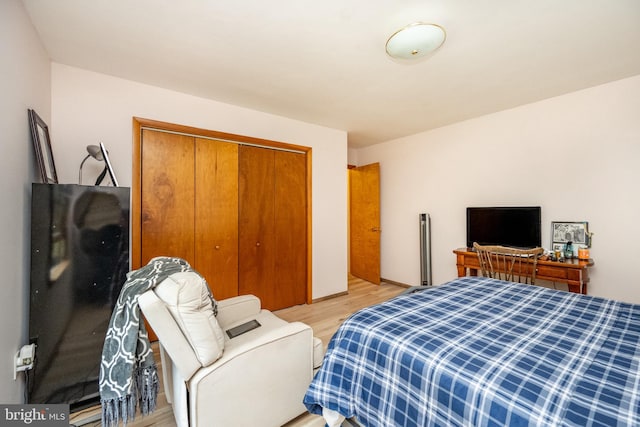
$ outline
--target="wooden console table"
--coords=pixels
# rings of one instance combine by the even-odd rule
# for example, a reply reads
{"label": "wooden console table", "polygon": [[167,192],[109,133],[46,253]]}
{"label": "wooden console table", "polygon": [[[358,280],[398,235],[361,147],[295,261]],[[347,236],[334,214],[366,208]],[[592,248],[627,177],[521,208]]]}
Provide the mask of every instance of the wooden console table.
{"label": "wooden console table", "polygon": [[[563,262],[544,260],[538,260],[536,278],[537,279],[568,284],[569,292],[587,294],[587,285],[589,281],[588,268],[594,265],[593,259],[585,260],[572,259]],[[480,267],[477,253],[466,248],[460,248],[453,251],[456,255],[456,262],[458,273],[458,277],[463,277],[468,274],[474,276],[478,274]]]}

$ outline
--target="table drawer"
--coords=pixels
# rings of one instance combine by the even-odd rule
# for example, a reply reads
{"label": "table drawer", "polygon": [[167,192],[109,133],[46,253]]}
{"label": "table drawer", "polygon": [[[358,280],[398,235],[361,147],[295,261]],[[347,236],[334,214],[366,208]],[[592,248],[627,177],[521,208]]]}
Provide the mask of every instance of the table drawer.
{"label": "table drawer", "polygon": [[564,280],[568,279],[567,269],[563,269],[538,265],[537,272],[537,277],[541,279],[545,279],[554,280],[552,279]]}

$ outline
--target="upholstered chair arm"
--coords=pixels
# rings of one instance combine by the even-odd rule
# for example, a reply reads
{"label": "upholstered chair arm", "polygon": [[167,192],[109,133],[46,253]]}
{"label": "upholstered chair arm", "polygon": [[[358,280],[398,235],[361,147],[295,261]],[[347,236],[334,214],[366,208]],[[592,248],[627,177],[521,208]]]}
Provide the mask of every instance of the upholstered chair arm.
{"label": "upholstered chair arm", "polygon": [[222,329],[225,329],[234,324],[240,321],[257,316],[261,310],[261,306],[260,299],[252,295],[244,295],[240,296],[234,297],[218,301],[218,314],[216,318]]}
{"label": "upholstered chair arm", "polygon": [[190,380],[188,384],[191,398],[190,413],[191,427],[242,425],[279,426],[305,411],[302,401],[305,391],[311,381],[313,373],[313,332],[309,326],[296,322],[286,324],[268,312],[262,311],[257,320],[263,325],[247,334],[232,339],[227,342],[223,356],[213,364],[198,371]]}

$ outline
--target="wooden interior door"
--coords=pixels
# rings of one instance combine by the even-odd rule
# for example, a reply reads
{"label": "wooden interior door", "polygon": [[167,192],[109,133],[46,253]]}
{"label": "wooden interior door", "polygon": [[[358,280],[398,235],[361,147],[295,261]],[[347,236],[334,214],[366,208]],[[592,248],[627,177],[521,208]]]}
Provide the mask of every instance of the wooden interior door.
{"label": "wooden interior door", "polygon": [[306,303],[306,278],[307,268],[305,255],[307,246],[306,237],[306,158],[304,154],[277,150],[274,154],[275,166],[274,170],[275,176],[275,215],[274,222],[276,242],[275,275],[274,290],[278,308],[282,308]]}
{"label": "wooden interior door", "polygon": [[220,300],[238,295],[238,144],[200,138],[195,138],[196,151],[195,162],[195,261],[194,268],[204,276],[216,299]]}
{"label": "wooden interior door", "polygon": [[274,192],[275,186],[274,165],[274,150],[250,146],[240,146],[239,152],[239,257],[241,261],[239,268],[239,294],[253,294],[260,298],[263,307],[273,310],[277,302],[276,295],[273,291],[273,285],[275,277],[275,236],[274,219],[275,213]]}
{"label": "wooden interior door", "polygon": [[380,172],[379,162],[355,168],[349,170],[350,214],[350,271],[352,275],[375,284],[380,284]]}
{"label": "wooden interior door", "polygon": [[192,265],[195,261],[194,240],[194,227],[195,213],[194,200],[195,194],[194,171],[194,137],[144,129],[142,137],[141,151],[141,265],[146,265],[151,258],[158,256],[167,256],[183,258]]}

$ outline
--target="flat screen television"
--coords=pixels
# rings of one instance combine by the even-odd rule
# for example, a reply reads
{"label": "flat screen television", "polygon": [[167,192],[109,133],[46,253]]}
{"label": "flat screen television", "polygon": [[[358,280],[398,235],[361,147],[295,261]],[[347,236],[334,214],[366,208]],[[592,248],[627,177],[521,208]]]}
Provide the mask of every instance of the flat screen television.
{"label": "flat screen television", "polygon": [[500,245],[518,248],[531,248],[541,246],[541,207],[529,206],[527,207],[468,207],[466,212],[467,228],[467,247],[472,249],[474,241],[482,245]]}
{"label": "flat screen television", "polygon": [[86,186],[71,184],[45,184],[33,183],[32,188],[31,231],[31,253],[29,331],[30,343],[36,344],[34,369],[27,371],[27,404],[69,404],[71,412],[99,403],[99,389],[98,384],[101,353],[110,317],[129,268],[129,226],[130,192],[127,187]]}

